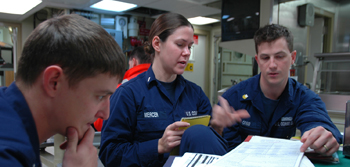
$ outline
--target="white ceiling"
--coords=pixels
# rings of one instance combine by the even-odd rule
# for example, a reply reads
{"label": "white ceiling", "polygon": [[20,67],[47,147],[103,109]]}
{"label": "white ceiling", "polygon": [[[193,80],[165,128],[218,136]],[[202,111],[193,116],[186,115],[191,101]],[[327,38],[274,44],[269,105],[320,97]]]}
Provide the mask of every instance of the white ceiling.
{"label": "white ceiling", "polygon": [[[143,7],[173,12],[179,13],[183,15],[188,18],[198,16],[207,16],[221,14],[221,10],[215,7],[211,7],[205,4],[221,1],[219,0],[118,0],[125,2],[133,3],[138,5],[138,7]],[[23,15],[16,15],[10,14],[0,13],[0,19],[19,22],[25,19],[36,12],[46,7],[54,8],[75,9],[90,10],[99,13],[105,13],[118,15],[119,14],[123,14],[127,13],[106,12],[99,10],[90,8],[88,7],[101,0],[42,0],[42,3]]]}

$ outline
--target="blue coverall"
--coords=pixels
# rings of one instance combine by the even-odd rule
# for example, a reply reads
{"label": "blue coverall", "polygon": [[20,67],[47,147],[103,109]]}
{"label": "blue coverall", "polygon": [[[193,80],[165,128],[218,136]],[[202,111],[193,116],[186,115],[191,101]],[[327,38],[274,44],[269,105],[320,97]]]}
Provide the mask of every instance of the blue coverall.
{"label": "blue coverall", "polygon": [[340,144],[342,141],[342,136],[336,126],[332,122],[326,110],[325,104],[322,101],[319,96],[294,79],[289,78],[286,88],[279,98],[280,100],[273,114],[270,122],[264,119],[264,108],[261,96],[262,92],[259,84],[260,74],[241,82],[227,90],[222,96],[225,98],[234,109],[245,109],[250,113],[250,118],[244,119],[240,123],[224,129],[223,134],[223,138],[227,139],[229,150],[233,149],[238,145],[249,135],[255,135],[289,139],[295,135],[296,127],[300,130],[302,134],[307,131],[318,126],[321,126],[330,131]]}
{"label": "blue coverall", "polygon": [[21,167],[19,166],[28,167],[40,167],[41,165],[39,149],[39,141],[35,123],[32,115],[23,95],[13,82],[9,87],[0,87],[0,119],[2,122],[0,128],[0,166],[9,167]]}
{"label": "blue coverall", "polygon": [[[99,153],[101,161],[106,167],[111,166],[162,166],[169,156],[169,153],[163,154],[158,154],[158,141],[162,136],[167,126],[181,119],[183,117],[205,115],[210,115],[212,110],[209,100],[200,87],[178,75],[176,79],[175,97],[175,101],[171,101],[167,91],[155,77],[152,66],[147,71],[139,75],[135,78],[121,85],[111,97],[111,110],[109,119],[104,121],[102,131],[100,152]],[[226,153],[227,148],[226,143],[223,138],[214,132],[214,137],[219,141],[219,145],[225,148],[222,154]],[[202,137],[198,136],[194,142],[200,143],[209,137]],[[200,151],[205,152],[208,146],[201,146]],[[180,144],[186,143],[183,136]],[[185,138],[187,140],[193,140],[193,137]],[[215,149],[213,153],[218,154]],[[211,128],[205,127],[207,130]],[[213,148],[218,149],[219,147]]]}

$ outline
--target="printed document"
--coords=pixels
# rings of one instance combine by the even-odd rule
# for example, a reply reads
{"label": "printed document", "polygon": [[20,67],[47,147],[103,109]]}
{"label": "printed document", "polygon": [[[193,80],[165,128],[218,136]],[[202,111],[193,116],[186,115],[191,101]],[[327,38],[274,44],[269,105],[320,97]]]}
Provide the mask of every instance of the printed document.
{"label": "printed document", "polygon": [[212,167],[227,167],[238,166],[243,167],[247,166],[252,167],[259,167],[263,166],[276,167],[280,167],[281,165],[285,167],[299,167],[301,161],[303,157],[303,152],[300,152],[300,148],[302,144],[300,141],[295,141],[280,139],[276,139],[263,137],[253,136],[249,142],[244,142],[228,153],[223,156],[218,160],[210,165]]}
{"label": "printed document", "polygon": [[214,162],[218,160],[221,156],[217,155],[208,154],[198,153],[193,153],[187,152],[180,158],[173,161],[172,167],[196,167],[205,166]]}

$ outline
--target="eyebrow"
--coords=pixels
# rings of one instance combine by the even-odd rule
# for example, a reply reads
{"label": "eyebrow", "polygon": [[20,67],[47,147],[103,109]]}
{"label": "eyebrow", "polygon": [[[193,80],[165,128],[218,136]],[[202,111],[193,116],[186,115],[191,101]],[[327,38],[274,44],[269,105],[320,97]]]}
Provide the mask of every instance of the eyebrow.
{"label": "eyebrow", "polygon": [[[272,54],[273,55],[281,54],[285,55],[288,54],[282,51],[280,51]],[[263,53],[258,56],[269,56],[270,54]]]}
{"label": "eyebrow", "polygon": [[99,93],[109,95],[110,93],[110,95],[114,93],[116,91],[104,90],[100,90],[96,92]]}
{"label": "eyebrow", "polygon": [[[183,39],[178,39],[183,41],[185,42],[189,42],[187,40]],[[192,42],[189,43],[192,44],[194,43],[193,39]]]}

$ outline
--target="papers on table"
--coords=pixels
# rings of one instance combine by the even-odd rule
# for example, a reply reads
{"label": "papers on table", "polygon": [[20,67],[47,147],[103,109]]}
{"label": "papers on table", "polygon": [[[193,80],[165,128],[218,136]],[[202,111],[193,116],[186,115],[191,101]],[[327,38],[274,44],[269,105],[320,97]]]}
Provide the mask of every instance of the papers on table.
{"label": "papers on table", "polygon": [[246,166],[253,167],[269,166],[270,167],[279,167],[283,164],[282,166],[287,167],[299,167],[299,165],[303,156],[303,153],[299,151],[301,144],[300,142],[295,142],[287,144],[283,143],[262,143],[248,142],[244,142],[236,148],[225,155],[220,159],[216,162],[212,164],[212,166],[225,167],[239,166],[242,167]]}
{"label": "papers on table", "polygon": [[208,154],[196,153],[189,153],[187,152],[180,158],[181,157],[177,157],[174,161],[172,165],[172,167],[198,167],[205,166],[214,162],[218,160],[221,156],[217,155]]}
{"label": "papers on table", "polygon": [[247,166],[252,167],[263,167],[267,166],[272,167],[278,167],[282,166],[287,167],[314,167],[314,166],[307,157],[303,156],[303,152],[300,152],[300,148],[302,144],[300,141],[293,141],[284,139],[280,139],[265,137],[253,136],[249,142],[244,142],[240,144],[240,145],[223,156],[212,155],[208,154],[194,153],[185,153],[183,157],[179,158],[174,162],[172,166],[197,167],[232,167],[236,166],[243,167]]}

